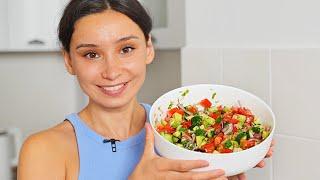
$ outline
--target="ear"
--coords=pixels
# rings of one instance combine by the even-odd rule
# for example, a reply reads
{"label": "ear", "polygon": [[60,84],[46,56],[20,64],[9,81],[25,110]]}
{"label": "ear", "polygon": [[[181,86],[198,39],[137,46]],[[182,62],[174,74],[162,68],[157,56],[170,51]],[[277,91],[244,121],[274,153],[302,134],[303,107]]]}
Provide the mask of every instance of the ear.
{"label": "ear", "polygon": [[150,64],[154,59],[155,55],[155,52],[153,44],[151,38],[152,40],[151,35],[149,35],[149,40],[148,38],[146,49],[147,47],[147,57],[146,64]]}
{"label": "ear", "polygon": [[75,73],[72,65],[72,61],[70,55],[66,50],[62,50],[63,58],[64,58],[65,66],[67,70],[71,75],[75,75]]}

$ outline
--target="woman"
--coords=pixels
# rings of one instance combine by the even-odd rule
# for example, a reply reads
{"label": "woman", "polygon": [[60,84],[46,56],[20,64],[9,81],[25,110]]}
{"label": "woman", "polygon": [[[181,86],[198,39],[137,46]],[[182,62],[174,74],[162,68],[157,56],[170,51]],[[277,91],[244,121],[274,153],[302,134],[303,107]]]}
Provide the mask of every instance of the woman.
{"label": "woman", "polygon": [[[65,65],[69,73],[76,76],[82,89],[89,96],[89,103],[82,111],[67,116],[65,121],[49,129],[30,136],[25,142],[21,151],[18,169],[18,179],[23,180],[78,179],[83,180],[110,179],[225,179],[223,170],[217,170],[209,172],[188,172],[192,169],[207,166],[207,162],[199,160],[190,161],[172,160],[160,157],[154,152],[153,135],[148,122],[148,113],[150,105],[138,103],[136,96],[145,79],[146,66],[152,62],[154,57],[154,49],[150,38],[151,20],[142,6],[135,0],[72,0],[66,8],[59,25],[59,39],[63,47]],[[243,174],[233,178],[243,178]]]}

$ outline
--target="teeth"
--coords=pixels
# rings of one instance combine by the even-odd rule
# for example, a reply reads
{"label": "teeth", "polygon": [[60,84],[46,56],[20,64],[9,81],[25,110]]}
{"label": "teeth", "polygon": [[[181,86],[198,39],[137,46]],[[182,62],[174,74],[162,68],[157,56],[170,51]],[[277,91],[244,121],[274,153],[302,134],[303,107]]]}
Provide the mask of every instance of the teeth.
{"label": "teeth", "polygon": [[109,91],[116,91],[123,87],[124,85],[125,84],[120,84],[120,85],[109,87],[103,87],[104,90]]}

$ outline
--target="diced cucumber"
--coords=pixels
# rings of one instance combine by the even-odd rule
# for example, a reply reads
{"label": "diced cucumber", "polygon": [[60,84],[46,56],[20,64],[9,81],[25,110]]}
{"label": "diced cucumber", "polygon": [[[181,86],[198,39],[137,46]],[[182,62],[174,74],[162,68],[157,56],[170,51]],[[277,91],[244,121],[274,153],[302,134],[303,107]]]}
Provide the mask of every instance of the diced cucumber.
{"label": "diced cucumber", "polygon": [[183,134],[179,131],[177,131],[173,133],[173,136],[179,138],[181,138],[181,134]]}
{"label": "diced cucumber", "polygon": [[203,136],[196,136],[196,141],[197,147],[201,147],[202,141],[206,138]]}
{"label": "diced cucumber", "polygon": [[264,131],[263,130],[262,135],[263,140],[267,138],[269,136],[270,132],[266,131]]}
{"label": "diced cucumber", "polygon": [[231,143],[232,141],[233,148],[239,148],[239,145],[237,141],[232,140]]}
{"label": "diced cucumber", "polygon": [[216,106],[212,106],[214,107],[211,107],[207,109],[209,111],[207,112],[213,113],[218,111],[218,108]]}
{"label": "diced cucumber", "polygon": [[198,129],[200,129],[199,126],[195,126],[195,128],[194,126],[192,130],[195,131]]}
{"label": "diced cucumber", "polygon": [[206,126],[206,128],[212,125],[213,125],[215,120],[212,118],[208,116],[205,116],[203,120],[203,124],[205,128]]}
{"label": "diced cucumber", "polygon": [[230,112],[231,110],[231,108],[227,106],[224,106],[223,111],[226,112]]}
{"label": "diced cucumber", "polygon": [[184,146],[182,144],[178,143],[176,145],[183,148]]}
{"label": "diced cucumber", "polygon": [[171,134],[167,134],[165,133],[163,137],[167,140],[172,143],[173,142],[172,135]]}
{"label": "diced cucumber", "polygon": [[236,137],[235,139],[239,144],[241,139],[246,139],[247,137],[247,133],[245,132],[240,132]]}
{"label": "diced cucumber", "polygon": [[211,138],[212,137],[213,137],[215,133],[214,129],[211,129],[207,131],[207,137]]}
{"label": "diced cucumber", "polygon": [[167,121],[163,120],[161,120],[161,123],[164,127],[167,123]]}
{"label": "diced cucumber", "polygon": [[172,139],[173,142],[175,143],[179,141],[179,138],[173,136]]}
{"label": "diced cucumber", "polygon": [[177,113],[174,113],[172,117],[174,117],[172,118],[178,121],[182,121],[182,115],[176,112]]}

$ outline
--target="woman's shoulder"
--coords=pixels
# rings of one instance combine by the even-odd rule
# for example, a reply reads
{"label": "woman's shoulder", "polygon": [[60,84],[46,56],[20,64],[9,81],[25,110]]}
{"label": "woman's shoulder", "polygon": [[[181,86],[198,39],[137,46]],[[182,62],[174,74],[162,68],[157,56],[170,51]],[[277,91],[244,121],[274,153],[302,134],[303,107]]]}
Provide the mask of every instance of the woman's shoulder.
{"label": "woman's shoulder", "polygon": [[53,127],[31,135],[25,140],[21,149],[19,161],[19,168],[22,174],[24,172],[30,172],[27,170],[31,170],[31,172],[36,169],[45,173],[53,173],[64,175],[65,173],[65,166],[66,162],[70,156],[70,153],[73,154],[75,150],[76,144],[75,136],[73,132],[73,127],[69,122],[65,121]]}
{"label": "woman's shoulder", "polygon": [[35,146],[47,146],[52,148],[55,149],[59,148],[60,146],[65,147],[65,145],[69,144],[75,137],[72,125],[67,121],[64,121],[51,128],[35,133],[31,135],[25,140],[24,144]]}

